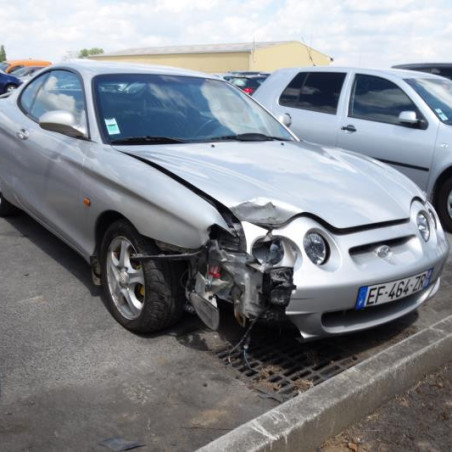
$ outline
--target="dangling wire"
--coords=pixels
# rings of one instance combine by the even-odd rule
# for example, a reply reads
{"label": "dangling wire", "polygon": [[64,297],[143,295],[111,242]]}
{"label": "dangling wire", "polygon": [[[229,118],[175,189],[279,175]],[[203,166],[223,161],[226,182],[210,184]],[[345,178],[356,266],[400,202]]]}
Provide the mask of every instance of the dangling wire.
{"label": "dangling wire", "polygon": [[249,347],[251,330],[252,330],[258,320],[266,311],[263,311],[253,319],[249,326],[240,340],[230,351],[228,357],[228,362],[231,363],[231,357],[232,353],[238,349],[243,345],[242,354],[243,354],[243,358],[249,369],[251,369],[248,359],[247,354]]}
{"label": "dangling wire", "polygon": [[254,369],[252,369],[248,360],[247,352],[248,352],[250,340],[250,336],[248,336],[243,346],[243,358],[249,370],[251,371]]}

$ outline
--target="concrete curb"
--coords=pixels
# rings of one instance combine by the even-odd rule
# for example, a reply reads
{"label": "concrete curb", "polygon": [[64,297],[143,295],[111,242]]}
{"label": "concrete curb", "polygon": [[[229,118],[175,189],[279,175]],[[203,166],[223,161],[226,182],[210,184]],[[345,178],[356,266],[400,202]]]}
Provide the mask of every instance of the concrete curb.
{"label": "concrete curb", "polygon": [[264,451],[313,451],[326,439],[338,433],[377,409],[380,405],[396,395],[405,391],[414,385],[425,375],[452,359],[452,315],[345,371],[331,379],[237,428],[198,450],[204,452],[231,451],[237,452]]}

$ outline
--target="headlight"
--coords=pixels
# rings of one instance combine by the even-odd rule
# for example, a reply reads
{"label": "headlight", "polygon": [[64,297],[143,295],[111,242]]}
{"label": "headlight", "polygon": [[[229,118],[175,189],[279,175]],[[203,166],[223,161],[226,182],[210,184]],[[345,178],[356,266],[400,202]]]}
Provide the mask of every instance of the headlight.
{"label": "headlight", "polygon": [[428,219],[425,213],[423,212],[419,212],[417,216],[417,225],[420,233],[422,237],[426,242],[429,240],[430,236],[430,227]]}
{"label": "headlight", "polygon": [[311,232],[305,235],[303,242],[304,248],[307,255],[312,262],[317,265],[321,265],[325,263],[329,256],[329,247],[326,241],[321,234],[315,232]]}
{"label": "headlight", "polygon": [[276,239],[264,240],[259,240],[255,242],[252,249],[252,253],[255,258],[262,264],[267,264],[276,265],[281,262],[284,256],[284,247],[281,239],[277,238]]}

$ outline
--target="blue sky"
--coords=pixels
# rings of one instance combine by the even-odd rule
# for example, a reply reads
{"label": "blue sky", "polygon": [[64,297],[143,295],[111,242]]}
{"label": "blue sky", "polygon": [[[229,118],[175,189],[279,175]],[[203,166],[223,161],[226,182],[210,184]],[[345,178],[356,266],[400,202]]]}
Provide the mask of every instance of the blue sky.
{"label": "blue sky", "polygon": [[169,45],[287,40],[299,40],[334,58],[334,65],[350,65],[386,67],[399,63],[427,61],[452,61],[452,2],[448,0],[312,0],[170,0],[166,1],[82,0],[72,1],[42,0],[38,2],[30,0],[0,1],[1,44],[5,46],[8,58],[43,58],[57,62],[82,48],[101,47],[107,52],[136,47]]}

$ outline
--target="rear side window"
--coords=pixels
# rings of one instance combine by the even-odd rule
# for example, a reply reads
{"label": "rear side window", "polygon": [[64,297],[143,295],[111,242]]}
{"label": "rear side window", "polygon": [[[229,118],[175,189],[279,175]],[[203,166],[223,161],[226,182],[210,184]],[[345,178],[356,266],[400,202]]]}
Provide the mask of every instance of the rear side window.
{"label": "rear side window", "polygon": [[357,74],[355,78],[350,101],[349,116],[355,118],[400,125],[399,114],[403,111],[415,111],[418,118],[423,117],[415,105],[405,92],[394,83],[386,79],[379,77],[361,74]]}
{"label": "rear side window", "polygon": [[310,110],[325,113],[332,114],[336,114],[339,99],[346,73],[320,72],[306,72],[300,73],[290,82],[281,95],[279,101],[280,105],[295,108]]}

